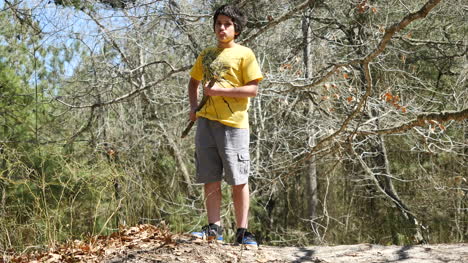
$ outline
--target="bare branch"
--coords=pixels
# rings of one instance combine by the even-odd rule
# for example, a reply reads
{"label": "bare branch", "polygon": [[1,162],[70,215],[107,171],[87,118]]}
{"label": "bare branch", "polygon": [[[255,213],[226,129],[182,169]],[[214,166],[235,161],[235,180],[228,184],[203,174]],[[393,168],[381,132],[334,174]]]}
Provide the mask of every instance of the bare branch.
{"label": "bare branch", "polygon": [[85,13],[95,22],[104,33],[104,34],[108,40],[112,45],[118,52],[121,56],[124,61],[125,61],[127,65],[131,65],[130,61],[129,60],[118,44],[116,42],[110,35],[109,30],[100,22],[98,18],[95,17],[92,13],[93,12],[83,12]]}
{"label": "bare branch", "polygon": [[399,22],[386,29],[384,35],[382,39],[375,50],[366,56],[362,61],[367,63],[371,61],[383,51],[394,35],[396,33],[400,31],[405,28],[411,23],[416,20],[426,17],[431,10],[438,4],[439,4],[441,0],[430,0],[418,11],[414,13],[411,13],[406,16]]}
{"label": "bare branch", "polygon": [[36,34],[40,34],[42,31],[39,27],[32,22],[30,15],[26,14],[25,14],[19,10],[18,9],[18,3],[13,4],[11,3],[7,0],[5,0],[5,4],[6,3],[8,7],[3,10],[0,10],[0,12],[7,10],[8,8],[11,9],[13,14],[20,23],[20,24],[25,25],[25,23],[28,27],[32,28],[35,33]]}
{"label": "bare branch", "polygon": [[330,135],[323,139],[318,141],[316,145],[313,147],[311,153],[304,159],[308,160],[312,157],[314,152],[318,151],[322,145],[331,140],[337,136],[346,129],[350,122],[360,113],[364,106],[368,98],[371,94],[372,86],[372,81],[369,68],[369,64],[367,62],[363,67],[365,73],[366,85],[366,92],[360,100],[356,107],[352,113],[348,115],[341,125],[340,128]]}
{"label": "bare branch", "polygon": [[240,42],[242,44],[246,44],[250,42],[257,37],[265,32],[269,29],[279,24],[284,21],[288,20],[290,18],[296,13],[314,4],[316,0],[307,0],[295,7],[290,11],[287,13],[276,19],[274,19],[267,24],[256,32],[256,33],[245,39]]}
{"label": "bare branch", "polygon": [[311,83],[310,83],[303,85],[295,85],[292,87],[297,88],[311,88],[323,83],[337,72],[340,68],[352,65],[357,65],[363,62],[361,61],[363,60],[353,60],[351,61],[346,63],[342,63],[333,65],[332,69],[331,69],[326,73],[322,76],[318,77],[316,80]]}
{"label": "bare branch", "polygon": [[86,124],[81,127],[79,131],[78,131],[74,134],[68,139],[66,144],[70,144],[74,142],[77,137],[90,128],[92,123],[95,118],[95,107],[92,107],[91,110],[90,115]]}
{"label": "bare branch", "polygon": [[460,111],[448,111],[429,113],[423,113],[417,116],[417,118],[401,125],[397,127],[390,128],[372,131],[358,131],[353,133],[361,135],[390,134],[398,133],[406,131],[415,127],[422,127],[433,124],[447,122],[453,120],[458,121],[462,121],[468,119],[468,108]]}
{"label": "bare branch", "polygon": [[[333,139],[346,129],[351,120],[355,118],[362,109],[371,93],[372,87],[372,82],[369,67],[369,63],[384,50],[386,46],[394,34],[402,29],[415,20],[426,16],[441,0],[429,0],[417,13],[412,13],[403,18],[399,23],[393,25],[387,29],[385,34],[376,49],[364,58],[361,62],[365,73],[366,85],[366,91],[364,95],[360,100],[354,111],[344,120],[339,129],[332,133],[332,134],[321,140],[313,147],[311,153],[306,158],[306,160],[310,159],[313,153],[319,149],[324,143]],[[345,66],[347,64],[340,64],[342,65],[336,66],[323,77],[320,82],[314,82],[316,83],[320,83],[333,74],[333,72],[337,71],[339,67]],[[349,63],[356,63],[356,60]]]}
{"label": "bare branch", "polygon": [[65,102],[59,97],[55,98],[57,101],[71,108],[87,108],[100,107],[112,104],[118,103],[126,99],[127,99],[131,98],[143,91],[161,83],[169,78],[173,75],[177,73],[185,71],[191,68],[191,64],[178,69],[172,70],[168,73],[162,78],[151,82],[144,86],[136,89],[128,93],[121,96],[105,102],[91,104],[85,105],[73,105]]}
{"label": "bare branch", "polygon": [[309,88],[314,87],[324,82],[340,69],[340,68],[352,65],[369,63],[383,51],[394,35],[396,33],[402,30],[412,22],[418,19],[426,17],[429,12],[441,1],[439,0],[431,0],[425,4],[418,12],[412,13],[403,18],[401,21],[393,25],[385,30],[385,33],[378,45],[374,50],[363,59],[354,60],[344,63],[334,65],[332,69],[330,70],[324,75],[317,80],[311,83],[302,86],[298,85],[294,86],[297,88]]}

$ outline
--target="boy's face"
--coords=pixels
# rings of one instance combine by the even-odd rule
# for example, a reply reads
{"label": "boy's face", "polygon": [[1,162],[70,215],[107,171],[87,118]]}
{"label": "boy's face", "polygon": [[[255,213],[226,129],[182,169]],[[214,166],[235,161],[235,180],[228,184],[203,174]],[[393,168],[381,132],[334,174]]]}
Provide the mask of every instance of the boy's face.
{"label": "boy's face", "polygon": [[215,27],[214,27],[217,40],[222,44],[226,44],[234,40],[236,35],[234,23],[230,17],[223,15],[219,15],[216,20]]}

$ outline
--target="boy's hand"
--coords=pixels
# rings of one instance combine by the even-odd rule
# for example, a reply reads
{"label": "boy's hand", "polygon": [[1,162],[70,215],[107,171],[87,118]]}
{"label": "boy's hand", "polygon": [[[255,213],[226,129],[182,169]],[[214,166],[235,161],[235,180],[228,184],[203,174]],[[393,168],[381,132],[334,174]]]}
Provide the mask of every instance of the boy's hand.
{"label": "boy's hand", "polygon": [[191,108],[189,117],[190,121],[191,121],[195,122],[197,118],[196,113],[196,109],[192,109]]}
{"label": "boy's hand", "polygon": [[203,87],[204,91],[203,89],[203,94],[206,96],[216,96],[216,92],[219,88],[216,83],[210,87],[210,83],[208,83]]}

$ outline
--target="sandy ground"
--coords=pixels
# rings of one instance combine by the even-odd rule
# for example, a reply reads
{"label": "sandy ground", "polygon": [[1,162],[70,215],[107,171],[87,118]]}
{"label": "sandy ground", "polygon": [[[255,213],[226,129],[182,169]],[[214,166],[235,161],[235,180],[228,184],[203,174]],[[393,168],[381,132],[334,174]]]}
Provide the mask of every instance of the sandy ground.
{"label": "sandy ground", "polygon": [[400,262],[405,263],[468,263],[468,244],[450,244],[403,246],[386,246],[367,244],[328,246],[294,247],[283,247],[261,246],[257,249],[243,249],[239,246],[234,246],[230,244],[216,244],[191,241],[189,237],[180,236],[174,246],[168,247],[163,246],[152,248],[128,250],[122,254],[121,252],[117,255],[110,255],[103,261],[107,263],[162,262],[201,262],[208,263],[223,262],[227,263],[250,262],[262,263],[267,262],[305,262],[328,263]]}
{"label": "sandy ground", "polygon": [[226,263],[306,262],[325,263],[366,263],[389,262],[416,263],[468,263],[468,244],[440,244],[409,246],[386,246],[367,244],[328,246],[286,247],[261,246],[254,249],[250,249],[226,243],[210,243],[199,240],[192,240],[191,236],[173,234],[167,228],[145,224],[125,228],[106,236],[97,236],[84,240],[74,240],[44,250],[12,255],[7,253],[0,255],[0,263],[39,263],[43,262],[50,263],[82,263],[160,263],[164,262],[211,263],[221,262]]}

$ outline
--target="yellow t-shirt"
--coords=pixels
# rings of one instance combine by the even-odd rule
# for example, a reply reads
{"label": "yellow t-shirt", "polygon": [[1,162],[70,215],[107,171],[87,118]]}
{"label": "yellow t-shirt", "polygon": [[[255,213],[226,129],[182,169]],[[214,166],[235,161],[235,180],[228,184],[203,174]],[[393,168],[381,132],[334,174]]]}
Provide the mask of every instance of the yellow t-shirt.
{"label": "yellow t-shirt", "polygon": [[[198,57],[190,73],[191,77],[199,81],[202,81],[203,85],[211,80],[214,75],[217,80],[217,85],[228,88],[243,86],[251,81],[264,79],[254,54],[251,49],[237,44],[235,47],[222,49],[223,48],[212,47],[206,48]],[[208,119],[218,121],[228,126],[239,128],[248,128],[249,126],[247,109],[248,110],[250,102],[249,98],[238,98],[219,96],[211,96],[201,110],[197,114],[198,117],[204,117]]]}

